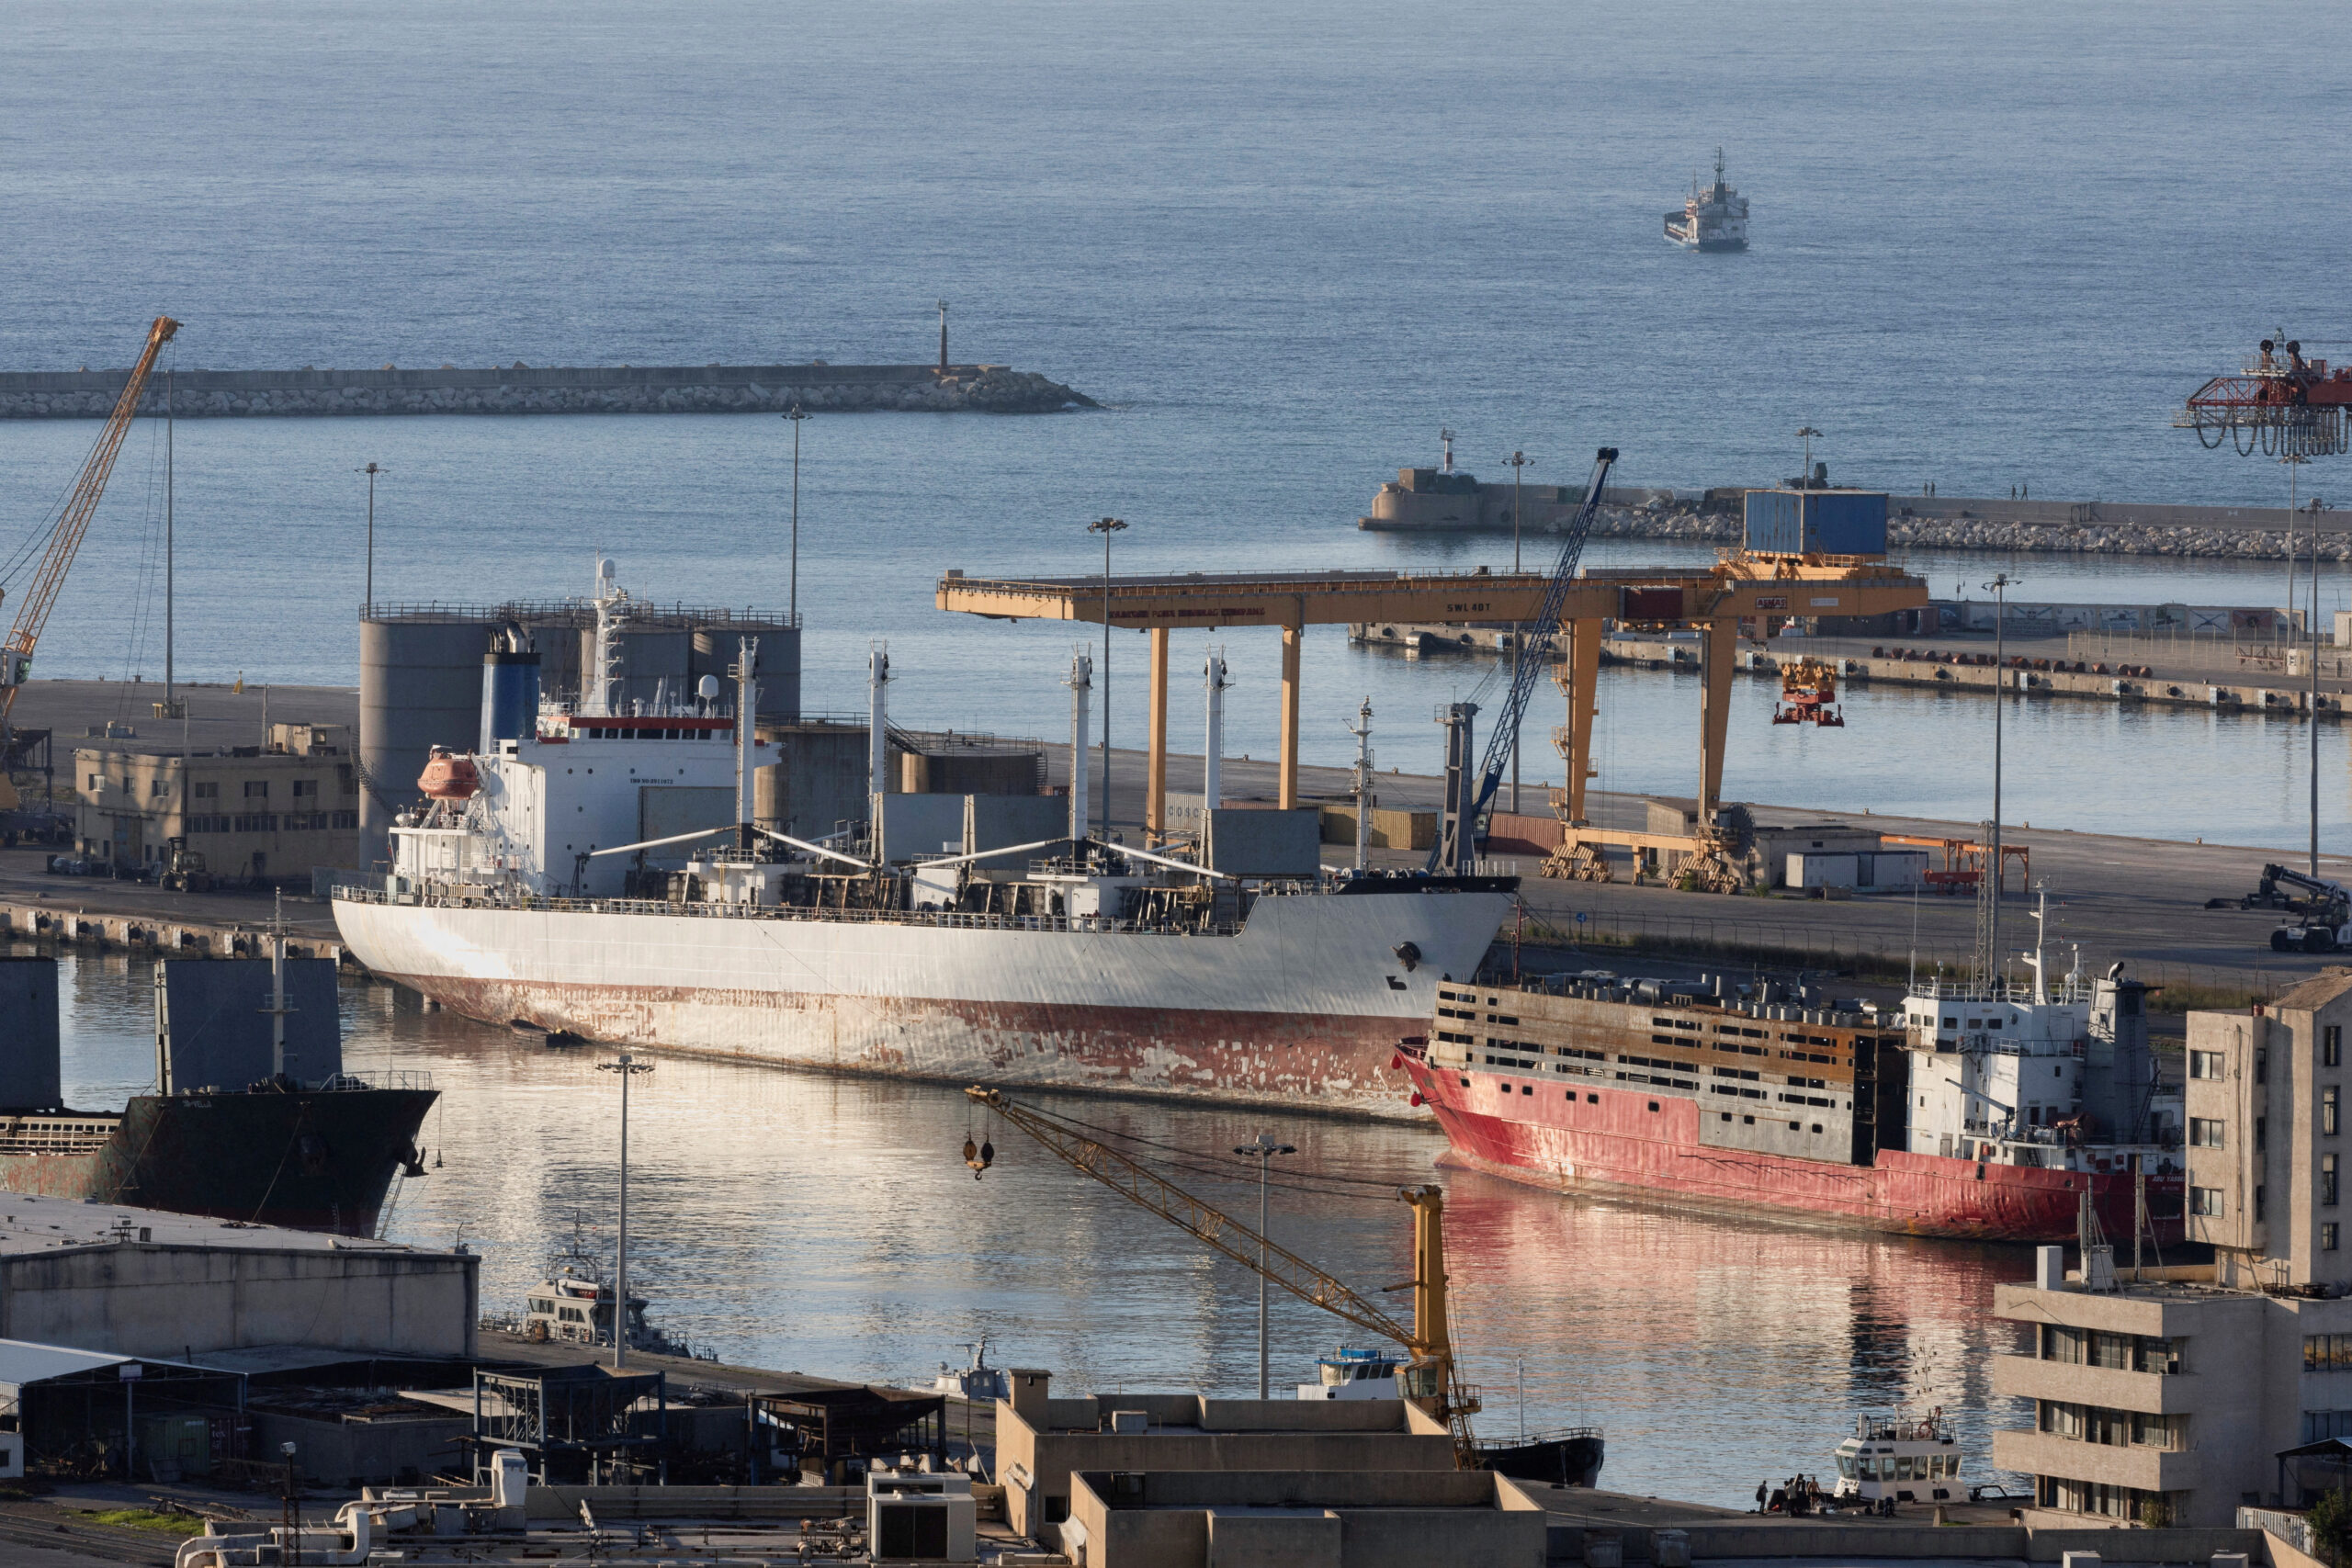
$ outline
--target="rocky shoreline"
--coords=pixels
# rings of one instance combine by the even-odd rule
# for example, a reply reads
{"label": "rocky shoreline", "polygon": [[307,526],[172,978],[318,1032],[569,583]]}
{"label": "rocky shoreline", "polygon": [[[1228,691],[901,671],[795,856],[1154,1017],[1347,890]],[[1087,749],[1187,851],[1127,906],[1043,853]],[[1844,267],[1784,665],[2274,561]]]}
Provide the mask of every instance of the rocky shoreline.
{"label": "rocky shoreline", "polygon": [[[1986,518],[1895,517],[1888,519],[1888,543],[1928,548],[2010,553],[2105,554],[2192,558],[2285,559],[2286,536],[2282,530],[2180,525],[2020,522]],[[1634,509],[1603,508],[1595,519],[1595,536],[1671,540],[1724,545],[1737,543],[1742,527],[1736,516],[1703,513],[1688,505],[1653,506]],[[2317,544],[2320,559],[2334,561],[2352,560],[2352,535],[2335,532],[2332,517]],[[2299,531],[2295,546],[2299,558],[2311,558],[2312,535]]]}
{"label": "rocky shoreline", "polygon": [[[520,364],[505,368],[351,371],[180,371],[173,378],[172,402],[176,417],[301,417],[409,414],[659,413],[783,412],[797,404],[812,412],[891,412],[1031,414],[1099,406],[1089,397],[1042,375],[997,366],[808,366],[538,368]],[[94,418],[109,414],[127,378],[127,370],[0,373],[0,419]],[[162,414],[166,392],[159,376],[142,399],[141,413]]]}

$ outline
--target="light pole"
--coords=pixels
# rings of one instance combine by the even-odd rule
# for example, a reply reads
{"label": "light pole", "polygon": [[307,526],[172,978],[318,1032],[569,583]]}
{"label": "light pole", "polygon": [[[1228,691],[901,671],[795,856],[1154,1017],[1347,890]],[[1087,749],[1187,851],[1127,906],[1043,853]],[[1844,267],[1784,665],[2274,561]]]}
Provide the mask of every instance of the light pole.
{"label": "light pole", "polygon": [[1261,1166],[1260,1253],[1258,1321],[1259,1343],[1258,1398],[1261,1401],[1269,1399],[1268,1331],[1266,1231],[1268,1221],[1268,1174],[1272,1156],[1296,1153],[1295,1146],[1276,1143],[1269,1134],[1261,1132],[1251,1144],[1235,1147],[1237,1156],[1258,1158]]}
{"label": "light pole", "polygon": [[[1514,470],[1513,529],[1514,547],[1514,575],[1521,571],[1521,536],[1523,513],[1522,488],[1523,468],[1527,461],[1522,451],[1515,450],[1509,460]],[[1516,720],[1510,750],[1511,779],[1511,811],[1515,816],[1521,812],[1520,758],[1521,726]],[[1522,627],[1515,625],[1513,628],[1510,666],[1513,690],[1516,690],[1520,671]]]}
{"label": "light pole", "polygon": [[[2307,656],[2311,663],[2309,715],[2311,725],[2309,874],[2315,879],[2319,876],[2318,731],[2319,647],[2317,633],[2319,557],[2316,516],[2312,519],[2312,558],[2306,631]],[[2290,469],[2290,495],[2286,539],[2289,562],[2289,634],[2291,637],[2296,570],[2294,522],[2299,507],[2300,468],[2309,460],[2305,454],[2290,452],[2277,459]]]}
{"label": "light pole", "polygon": [[2002,723],[2010,676],[2005,662],[2005,610],[2007,587],[2018,585],[2018,581],[2003,572],[1983,585],[1996,593],[1996,681],[1993,753],[1994,770],[1993,813],[1991,821],[1988,872],[1994,882],[1986,907],[1989,910],[1983,958],[1988,967],[1985,978],[1990,984],[1992,968],[1997,966],[1999,949],[1998,929],[2002,873],[2001,848],[2002,801]]}
{"label": "light pole", "polygon": [[628,1330],[629,1304],[628,1284],[628,1086],[630,1077],[653,1071],[652,1064],[638,1062],[625,1052],[615,1062],[599,1064],[597,1070],[618,1074],[621,1087],[620,1143],[616,1292],[614,1326],[613,1368],[616,1372],[625,1370]]}
{"label": "light pole", "polygon": [[800,426],[809,416],[799,403],[796,402],[789,411],[781,417],[790,422],[793,433],[793,464],[791,498],[789,617],[797,628],[797,503],[800,461]]}
{"label": "light pole", "polygon": [[1804,442],[1803,468],[1799,481],[1799,488],[1806,488],[1810,486],[1813,469],[1810,455],[1810,439],[1822,436],[1826,434],[1809,425],[1801,428],[1795,434]]}
{"label": "light pole", "polygon": [[1101,747],[1102,796],[1101,820],[1106,839],[1111,829],[1111,790],[1110,760],[1111,753],[1110,657],[1112,623],[1111,613],[1111,536],[1129,526],[1116,518],[1106,516],[1086,525],[1089,532],[1102,534],[1103,542],[1102,616],[1103,627],[1103,655],[1102,666],[1102,717]]}
{"label": "light pole", "polygon": [[366,573],[365,606],[368,612],[372,614],[373,599],[372,593],[374,520],[377,478],[380,473],[390,471],[372,460],[363,468],[356,470],[368,476],[368,487],[367,519]]}
{"label": "light pole", "polygon": [[[2287,453],[2277,460],[2290,468],[2290,501],[2287,514],[2285,550],[2288,569],[2286,607],[2291,636],[2291,621],[2296,601],[2298,565],[2296,554],[2295,529],[2300,468],[2310,459],[2301,453]],[[2315,578],[2317,568],[2316,538],[2314,527],[2314,553],[2313,574]]]}

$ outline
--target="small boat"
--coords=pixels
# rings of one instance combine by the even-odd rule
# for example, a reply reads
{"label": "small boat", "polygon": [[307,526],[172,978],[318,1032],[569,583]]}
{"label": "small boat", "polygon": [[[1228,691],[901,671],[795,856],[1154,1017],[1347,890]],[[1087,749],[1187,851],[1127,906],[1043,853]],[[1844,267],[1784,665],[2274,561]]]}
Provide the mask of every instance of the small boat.
{"label": "small boat", "polygon": [[571,1030],[548,1028],[526,1019],[517,1018],[509,1021],[510,1032],[520,1041],[557,1049],[574,1047],[588,1043],[587,1038]]}
{"label": "small boat", "polygon": [[1962,1452],[1939,1406],[1919,1419],[1868,1415],[1857,1417],[1853,1433],[1838,1444],[1834,1453],[1838,1473],[1833,1497],[1842,1504],[1860,1503],[1890,1512],[1894,1503],[1940,1502],[1966,1493]]}
{"label": "small boat", "polygon": [[[576,1241],[550,1264],[548,1277],[530,1289],[519,1327],[524,1337],[535,1342],[574,1343],[592,1348],[608,1348],[613,1344],[616,1291],[601,1279],[601,1260]],[[716,1353],[697,1353],[684,1339],[675,1338],[646,1320],[647,1299],[631,1291],[626,1322],[629,1348],[646,1353],[715,1361]]]}
{"label": "small boat", "polygon": [[[1594,1486],[1605,1458],[1605,1441],[1600,1427],[1576,1427],[1521,1436],[1512,1439],[1480,1440],[1476,1446],[1481,1468],[1519,1480],[1578,1486]],[[1318,1382],[1295,1385],[1300,1400],[1392,1399],[1400,1397],[1395,1374],[1406,1362],[1394,1352],[1341,1346],[1317,1360]]]}
{"label": "small boat", "polygon": [[1001,1369],[989,1367],[985,1361],[986,1336],[976,1341],[964,1343],[962,1347],[971,1353],[967,1367],[958,1370],[943,1361],[930,1391],[983,1404],[1012,1397],[1009,1382]]}

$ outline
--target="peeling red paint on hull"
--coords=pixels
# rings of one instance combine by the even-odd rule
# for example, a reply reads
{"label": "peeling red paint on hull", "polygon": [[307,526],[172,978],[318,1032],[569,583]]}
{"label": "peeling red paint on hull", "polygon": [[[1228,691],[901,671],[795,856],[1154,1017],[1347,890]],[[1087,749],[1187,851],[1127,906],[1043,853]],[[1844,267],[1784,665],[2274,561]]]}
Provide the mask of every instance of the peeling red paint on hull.
{"label": "peeling red paint on hull", "polygon": [[[1453,1146],[1444,1160],[1520,1183],[1558,1190],[1640,1196],[1695,1207],[1930,1236],[2011,1242],[2059,1242],[2075,1240],[2082,1190],[2087,1183],[2101,1224],[2109,1235],[2129,1242],[2135,1198],[2129,1174],[2037,1169],[1881,1150],[1869,1167],[1705,1145],[1699,1135],[1699,1107],[1676,1096],[1600,1089],[1576,1106],[1577,1124],[1499,1116],[1467,1109],[1455,1085],[1419,1061],[1407,1064],[1415,1087],[1434,1111]],[[2155,1223],[2160,1245],[2180,1240],[2179,1180],[2149,1179],[2150,1195],[2174,1211]]]}

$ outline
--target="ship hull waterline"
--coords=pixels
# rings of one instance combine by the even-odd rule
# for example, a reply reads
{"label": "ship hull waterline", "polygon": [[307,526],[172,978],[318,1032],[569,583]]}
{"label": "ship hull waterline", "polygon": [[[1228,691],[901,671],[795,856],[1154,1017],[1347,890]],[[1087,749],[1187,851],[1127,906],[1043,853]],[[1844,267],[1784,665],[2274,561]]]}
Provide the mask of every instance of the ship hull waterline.
{"label": "ship hull waterline", "polygon": [[[1882,1149],[1869,1167],[1703,1145],[1697,1134],[1698,1107],[1672,1097],[1600,1089],[1592,1125],[1567,1127],[1470,1111],[1449,1097],[1442,1074],[1410,1059],[1405,1064],[1419,1095],[1433,1111],[1452,1146],[1440,1161],[1515,1182],[1557,1191],[1627,1197],[1714,1213],[1770,1216],[1788,1222],[1952,1239],[2024,1243],[2071,1242],[2077,1237],[2082,1192],[2087,1188],[2103,1231],[2122,1245],[2132,1237],[2135,1200],[2132,1175],[2022,1168]],[[2151,1220],[2158,1246],[2180,1240],[2179,1179],[2149,1179],[2150,1196],[2176,1212]]]}
{"label": "ship hull waterline", "polygon": [[1476,969],[1510,905],[1502,893],[1448,892],[1261,899],[1239,934],[1216,936],[702,915],[336,901],[336,918],[348,951],[369,970],[474,1020],[503,1026],[516,1020],[632,1048],[773,1066],[959,1083],[973,1081],[1420,1121],[1388,1066],[1397,1040],[1427,1015],[1441,979]]}

